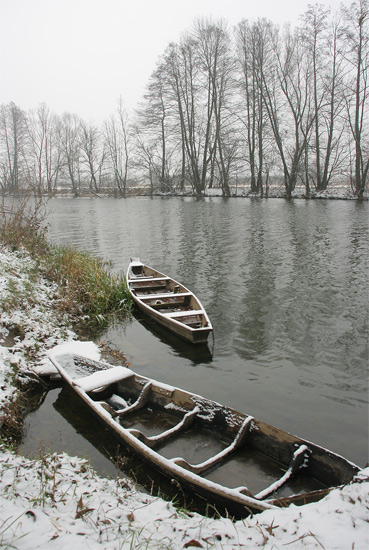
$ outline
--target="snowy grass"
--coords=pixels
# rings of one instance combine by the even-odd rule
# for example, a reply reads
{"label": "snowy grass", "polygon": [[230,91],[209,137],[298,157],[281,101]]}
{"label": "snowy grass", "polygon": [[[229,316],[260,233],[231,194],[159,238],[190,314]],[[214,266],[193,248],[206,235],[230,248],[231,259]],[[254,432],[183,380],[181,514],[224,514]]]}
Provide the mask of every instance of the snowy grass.
{"label": "snowy grass", "polygon": [[176,509],[171,503],[139,491],[128,478],[106,479],[97,476],[86,461],[63,454],[50,454],[38,460],[30,460],[0,448],[0,469],[2,473],[0,484],[0,547],[12,547],[21,550],[78,548],[115,550],[136,549],[173,550],[193,547],[220,550],[252,549],[279,550],[286,548],[313,550],[333,550],[337,549],[364,550],[368,543],[369,511],[368,494],[368,470],[355,482],[339,490],[334,490],[322,501],[301,507],[292,506],[288,509],[270,510],[241,521],[233,522],[227,518],[214,519]]}
{"label": "snowy grass", "polygon": [[0,337],[2,333],[8,340],[7,348],[11,349],[11,354],[7,359],[18,371],[20,366],[26,368],[27,362],[37,360],[41,348],[54,346],[62,338],[69,340],[71,320],[60,307],[61,296],[57,284],[48,280],[40,274],[38,263],[24,250],[10,252],[5,248],[0,248]]}
{"label": "snowy grass", "polygon": [[[85,252],[78,251],[72,247],[56,246],[48,243],[45,222],[46,216],[42,200],[36,201],[31,197],[5,202],[4,198],[0,206],[0,241],[8,250],[16,251],[26,250],[34,261],[33,266],[33,281],[31,270],[27,271],[27,288],[23,289],[27,292],[28,300],[33,300],[33,289],[41,271],[50,280],[59,284],[59,308],[75,316],[81,321],[81,315],[91,324],[108,324],[110,314],[121,312],[127,314],[131,312],[132,304],[123,273],[112,274],[110,263]],[[10,297],[8,305],[3,299],[2,306],[5,310],[17,305],[24,300],[24,295],[17,290],[14,280],[10,279],[7,283]]]}
{"label": "snowy grass", "polygon": [[30,382],[29,375],[34,365],[42,361],[46,349],[53,347],[62,340],[73,340],[77,336],[71,331],[71,318],[60,309],[60,297],[57,285],[43,278],[38,271],[38,263],[24,250],[10,252],[8,249],[0,247],[0,345],[0,416],[1,438],[12,438],[16,440],[21,436],[23,428],[24,406],[24,386]]}

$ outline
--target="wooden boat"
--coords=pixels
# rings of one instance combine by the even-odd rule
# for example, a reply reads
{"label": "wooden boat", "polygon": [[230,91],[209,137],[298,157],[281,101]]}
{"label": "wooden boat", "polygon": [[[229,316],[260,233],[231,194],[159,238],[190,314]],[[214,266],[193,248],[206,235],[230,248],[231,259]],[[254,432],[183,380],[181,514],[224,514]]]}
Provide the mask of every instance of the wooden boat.
{"label": "wooden boat", "polygon": [[241,517],[249,513],[292,504],[300,505],[318,500],[327,494],[332,487],[348,483],[360,471],[359,467],[340,456],[312,443],[306,441],[249,416],[202,397],[142,376],[123,366],[114,366],[71,353],[64,353],[56,350],[50,354],[50,358],[62,377],[101,421],[110,428],[116,437],[127,445],[139,456],[165,475],[231,514]]}
{"label": "wooden boat", "polygon": [[136,305],[149,317],[191,343],[205,343],[212,328],[211,323],[204,308],[196,296],[184,286],[166,275],[144,264],[138,259],[131,259],[127,272],[126,278],[129,291]]}

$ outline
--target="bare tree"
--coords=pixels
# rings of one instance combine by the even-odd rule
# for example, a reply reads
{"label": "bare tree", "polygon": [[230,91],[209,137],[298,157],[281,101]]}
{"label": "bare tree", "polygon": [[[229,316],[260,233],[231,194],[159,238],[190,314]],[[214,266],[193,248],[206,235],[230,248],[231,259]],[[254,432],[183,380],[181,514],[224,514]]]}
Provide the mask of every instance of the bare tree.
{"label": "bare tree", "polygon": [[265,137],[267,124],[267,115],[263,99],[262,75],[271,62],[271,47],[272,23],[263,19],[251,24],[246,20],[242,21],[236,28],[236,38],[237,58],[241,75],[239,83],[242,100],[239,112],[239,119],[246,132],[247,160],[250,172],[250,182],[251,192],[263,194],[263,177],[266,149],[266,141]]}
{"label": "bare tree", "polygon": [[231,108],[235,66],[233,56],[230,49],[230,38],[225,24],[222,20],[215,24],[210,21],[197,22],[197,32],[199,48],[199,57],[205,69],[205,74],[207,85],[208,109],[211,108],[213,112],[215,140],[213,157],[216,163],[223,195],[229,197],[230,193],[229,183],[230,171],[234,158],[235,145],[232,141],[232,134],[230,130],[232,126],[233,112]]}
{"label": "bare tree", "polygon": [[110,120],[106,121],[104,127],[105,140],[107,148],[107,153],[112,172],[113,181],[116,189],[121,196],[125,197],[127,185],[128,170],[130,155],[130,138],[128,125],[128,116],[123,106],[122,100],[120,100],[115,114],[111,116]]}
{"label": "bare tree", "polygon": [[263,100],[266,108],[284,173],[284,183],[287,197],[289,198],[295,188],[298,177],[301,172],[301,162],[303,158],[314,121],[314,114],[311,107],[311,71],[305,61],[296,35],[287,30],[282,42],[276,34],[274,48],[275,62],[274,66],[264,70],[261,76],[263,93]]}
{"label": "bare tree", "polygon": [[76,116],[66,112],[62,117],[61,122],[58,128],[58,136],[59,146],[63,156],[63,166],[66,170],[69,178],[73,194],[77,197],[80,193],[81,174],[80,167],[80,119]]}
{"label": "bare tree", "polygon": [[98,193],[100,189],[100,183],[103,165],[105,158],[105,152],[102,143],[100,130],[94,125],[81,121],[80,134],[80,146],[84,164],[86,165],[88,174],[90,191],[94,193]]}
{"label": "bare tree", "polygon": [[61,161],[61,152],[58,146],[56,133],[57,121],[56,116],[52,114],[46,105],[42,103],[35,113],[30,113],[27,120],[28,131],[31,144],[31,154],[34,160],[34,169],[33,184],[36,192],[40,197],[45,191],[49,194],[54,192],[57,184]]}
{"label": "bare tree", "polygon": [[207,175],[208,177],[208,167],[210,167],[210,186],[212,186],[212,182],[214,170],[215,155],[219,142],[217,134],[219,125],[216,121],[217,107],[216,103],[217,85],[217,72],[219,68],[219,57],[222,38],[223,24],[214,25],[211,20],[200,19],[195,22],[193,33],[195,47],[196,61],[197,65],[203,69],[199,73],[198,89],[203,92],[202,106],[199,101],[199,107],[202,107],[203,121],[200,119],[204,134],[201,179],[201,185],[203,190],[205,190]]}
{"label": "bare tree", "polygon": [[167,50],[165,58],[165,67],[171,93],[166,99],[170,114],[171,138],[174,142],[174,149],[181,155],[181,182],[187,179],[191,184],[196,195],[201,197],[207,185],[211,187],[216,176],[225,194],[229,196],[229,178],[230,168],[234,158],[229,129],[232,112],[229,108],[232,72],[234,63],[230,48],[230,41],[226,25],[221,21],[214,23],[210,20],[197,20],[191,32],[182,37],[179,44],[171,44]]}
{"label": "bare tree", "polygon": [[141,127],[137,124],[135,124],[133,130],[134,130],[135,148],[135,158],[134,162],[137,169],[139,173],[143,171],[147,172],[149,178],[150,186],[150,192],[152,196],[154,189],[154,182],[156,175],[157,177],[156,170],[157,166],[155,162],[153,148],[153,144],[147,142],[144,135],[141,131]]}
{"label": "bare tree", "polygon": [[[195,61],[196,49],[195,41],[188,35],[183,37],[179,45],[171,44],[167,56],[169,75],[175,103],[176,114],[178,118],[182,146],[181,150],[182,156],[182,174],[181,179],[188,178],[197,196],[201,196],[205,190],[204,170],[206,174],[207,159],[203,142],[203,136],[199,134],[200,114],[198,75],[199,67]],[[201,151],[203,151],[203,163],[201,168]],[[205,134],[209,130],[206,124]]]}
{"label": "bare tree", "polygon": [[369,122],[366,112],[368,91],[369,47],[369,33],[368,29],[369,13],[369,7],[368,0],[356,0],[349,8],[341,7],[345,23],[341,30],[342,46],[342,53],[348,65],[345,90],[345,97],[347,108],[348,121],[355,148],[354,159],[354,168],[352,176],[352,185],[359,196],[363,195],[368,177],[369,163],[369,136],[368,132]]}
{"label": "bare tree", "polygon": [[[313,139],[310,148],[306,150],[305,159],[306,172],[305,177],[307,183],[311,177],[317,190],[325,190],[341,160],[340,141],[342,130],[337,123],[342,114],[343,102],[339,90],[342,77],[342,68],[338,58],[337,40],[338,36],[338,23],[334,21],[330,27],[327,22],[329,11],[320,5],[310,5],[307,11],[302,17],[303,25],[300,30],[300,41],[306,50],[307,62],[311,64],[312,86],[312,101],[314,117]],[[310,149],[314,154],[314,168],[312,171],[308,159]]]}
{"label": "bare tree", "polygon": [[1,158],[1,185],[3,190],[13,194],[19,193],[21,187],[26,185],[27,175],[27,169],[25,161],[26,157],[27,133],[27,124],[25,112],[13,103],[0,106],[0,136]]}
{"label": "bare tree", "polygon": [[151,76],[144,96],[144,100],[137,112],[136,134],[138,138],[140,153],[144,155],[149,169],[149,176],[153,191],[154,180],[158,180],[161,192],[164,192],[172,188],[173,175],[171,162],[174,144],[173,141],[173,124],[171,120],[174,115],[171,103],[171,90],[169,80],[167,61],[165,56],[159,60],[157,67]]}

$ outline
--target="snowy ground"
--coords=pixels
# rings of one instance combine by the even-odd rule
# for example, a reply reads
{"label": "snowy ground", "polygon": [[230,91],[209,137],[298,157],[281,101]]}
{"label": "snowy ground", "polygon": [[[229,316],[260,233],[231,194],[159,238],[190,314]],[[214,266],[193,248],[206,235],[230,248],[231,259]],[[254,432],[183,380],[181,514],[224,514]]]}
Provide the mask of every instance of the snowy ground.
{"label": "snowy ground", "polygon": [[[138,491],[132,481],[119,479],[111,480],[98,477],[83,459],[53,454],[36,461],[17,456],[0,446],[0,547],[23,549],[49,548],[123,549],[144,548],[152,549],[211,548],[215,549],[262,548],[273,550],[289,548],[297,549],[362,550],[369,548],[369,468],[363,470],[353,484],[333,491],[320,502],[301,507],[273,510],[233,523],[228,519],[211,519],[177,510],[172,504]],[[52,306],[58,299],[57,287],[35,276],[36,266],[25,253],[11,253],[0,248],[0,407],[6,404],[15,393],[13,379],[15,371],[24,376],[36,365],[44,364],[46,350],[66,341],[73,342],[76,337],[69,328],[67,318],[55,313]],[[91,352],[97,354],[99,349],[91,345]]]}
{"label": "snowy ground", "polygon": [[[346,185],[332,185],[324,191],[319,191],[311,190],[309,195],[310,199],[325,199],[348,200],[357,200],[358,198],[356,194]],[[231,197],[260,197],[260,194],[253,194],[248,186],[230,186]],[[286,194],[285,188],[283,184],[270,186],[268,193],[268,198],[285,198]],[[306,188],[302,185],[297,185],[295,189],[292,193],[292,198],[299,199],[306,199]],[[222,192],[221,188],[212,188],[205,191],[205,195],[210,197],[218,196],[222,196]],[[367,189],[363,194],[363,200],[368,200],[369,193]]]}

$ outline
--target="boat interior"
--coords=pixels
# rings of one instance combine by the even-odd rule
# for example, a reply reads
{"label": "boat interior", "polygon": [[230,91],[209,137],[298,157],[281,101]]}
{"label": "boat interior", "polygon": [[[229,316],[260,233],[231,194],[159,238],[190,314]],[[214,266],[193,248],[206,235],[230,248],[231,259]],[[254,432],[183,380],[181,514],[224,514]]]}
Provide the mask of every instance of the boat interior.
{"label": "boat interior", "polygon": [[144,304],[167,318],[171,318],[186,325],[191,328],[205,328],[209,324],[201,306],[193,294],[184,287],[169,277],[160,274],[149,268],[145,271],[146,266],[140,265],[131,267],[134,279],[129,279],[129,286],[133,294]]}
{"label": "boat interior", "polygon": [[292,495],[302,495],[308,492],[325,490],[327,486],[309,473],[310,459],[310,450],[301,440],[284,432],[287,440],[260,429],[261,424],[253,419],[195,395],[145,379],[121,367],[123,379],[110,378],[108,386],[101,387],[101,379],[94,382],[91,374],[76,380],[75,384],[86,390],[91,398],[112,416],[115,422],[129,431],[131,435],[174,464],[198,475],[205,480],[209,480],[259,500],[270,499],[282,501]]}

